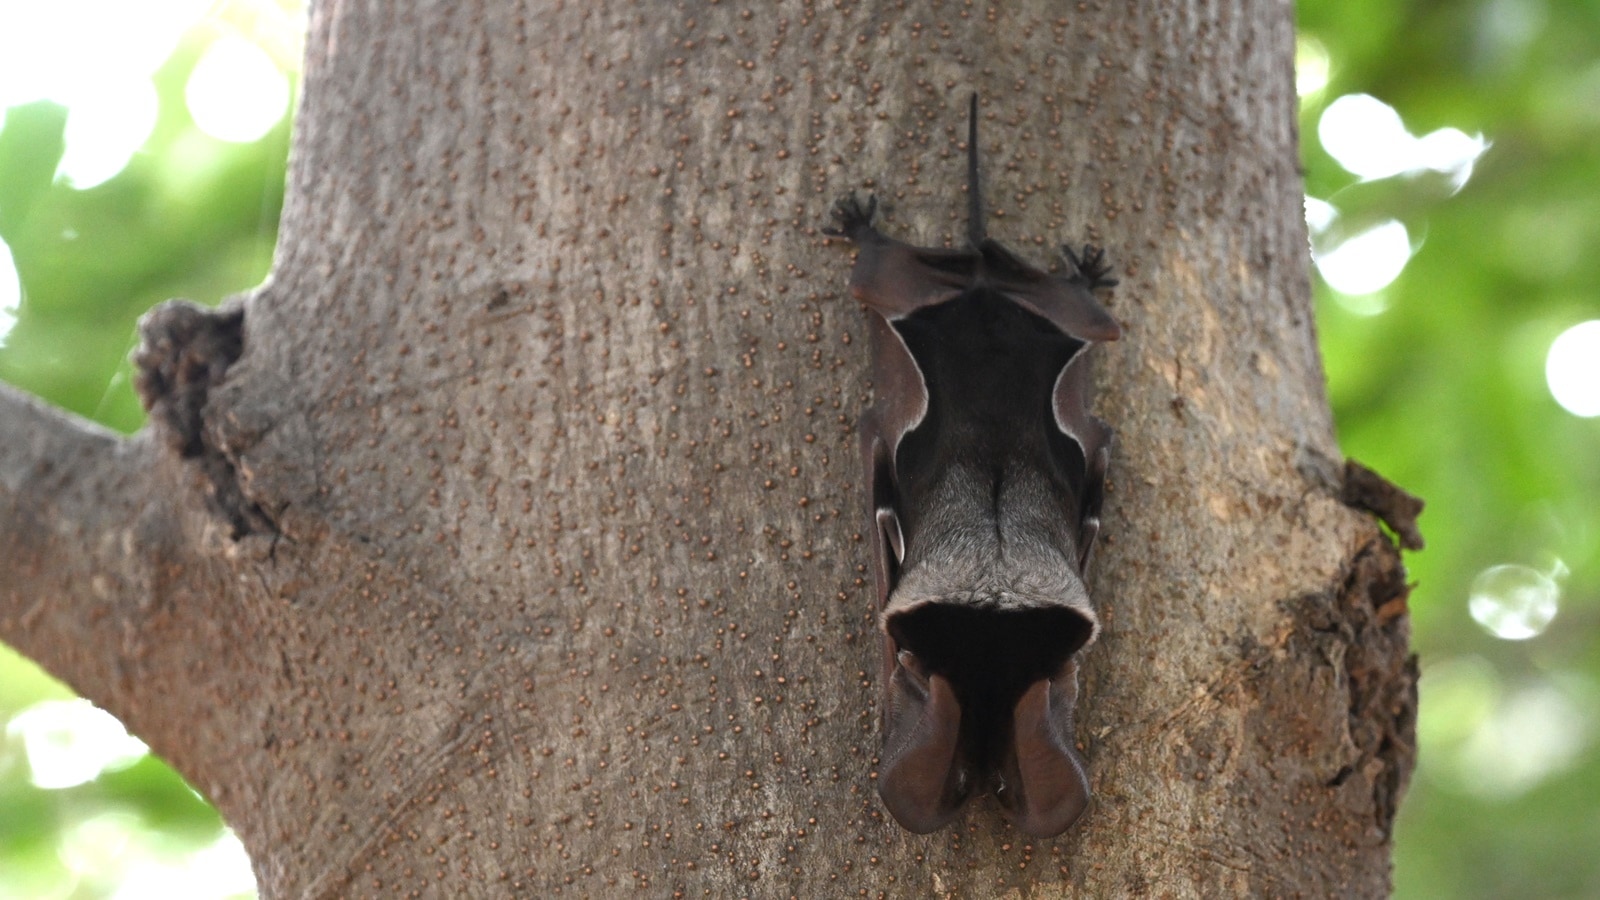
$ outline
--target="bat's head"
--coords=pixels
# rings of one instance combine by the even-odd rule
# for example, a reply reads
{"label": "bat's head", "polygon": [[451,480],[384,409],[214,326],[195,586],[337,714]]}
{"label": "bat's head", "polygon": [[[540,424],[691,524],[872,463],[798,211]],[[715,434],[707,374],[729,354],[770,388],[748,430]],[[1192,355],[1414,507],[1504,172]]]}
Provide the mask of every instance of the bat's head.
{"label": "bat's head", "polygon": [[1090,797],[1087,776],[1074,746],[1072,717],[1077,697],[1076,653],[1095,636],[1095,624],[1089,614],[1071,605],[976,604],[966,597],[950,602],[925,602],[886,614],[883,625],[893,663],[886,687],[885,742],[878,789],[893,817],[909,830],[925,834],[948,824],[972,796],[992,792],[1015,825],[1028,834],[1046,838],[1061,833],[1081,815]]}

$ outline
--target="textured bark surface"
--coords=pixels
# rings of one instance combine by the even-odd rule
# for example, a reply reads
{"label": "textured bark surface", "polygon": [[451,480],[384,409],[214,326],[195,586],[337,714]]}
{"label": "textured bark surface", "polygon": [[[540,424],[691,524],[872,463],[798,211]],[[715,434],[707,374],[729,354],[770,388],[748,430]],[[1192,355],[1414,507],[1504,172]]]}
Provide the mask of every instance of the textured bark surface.
{"label": "textured bark surface", "polygon": [[[149,319],[141,366],[155,431],[122,442],[0,393],[0,635],[123,718],[215,801],[251,851],[265,896],[1174,896],[1380,896],[1388,890],[1388,830],[1410,766],[1414,692],[1399,558],[1374,521],[1339,502],[1334,446],[1311,319],[1295,133],[1291,7],[1267,0],[1126,4],[808,3],[369,3],[317,2],[279,255],[271,282],[207,324],[174,307]],[[1078,729],[1096,793],[1086,819],[1060,840],[1023,840],[984,802],[944,833],[911,837],[888,820],[874,794],[877,653],[853,423],[868,399],[863,315],[843,291],[850,253],[819,235],[830,202],[850,189],[875,189],[891,209],[886,231],[921,244],[960,239],[964,99],[980,90],[992,236],[1044,262],[1058,242],[1091,240],[1109,247],[1123,283],[1109,304],[1127,333],[1100,353],[1098,410],[1120,433],[1094,590],[1107,631],[1087,658]]]}

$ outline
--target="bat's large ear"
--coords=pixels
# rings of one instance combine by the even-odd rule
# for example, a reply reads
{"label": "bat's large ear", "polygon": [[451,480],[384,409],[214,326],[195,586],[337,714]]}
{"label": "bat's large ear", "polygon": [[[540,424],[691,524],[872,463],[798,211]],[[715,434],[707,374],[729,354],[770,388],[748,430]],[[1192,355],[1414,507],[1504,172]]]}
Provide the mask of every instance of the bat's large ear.
{"label": "bat's large ear", "polygon": [[959,754],[961,710],[949,681],[937,674],[927,675],[911,652],[901,651],[887,687],[886,739],[877,790],[891,814],[905,829],[922,835],[943,827],[958,814],[972,788],[972,781]]}
{"label": "bat's large ear", "polygon": [[1018,829],[1035,837],[1052,837],[1066,830],[1083,814],[1091,793],[1085,768],[1075,749],[1072,719],[1077,696],[1077,661],[1069,659],[1057,676],[1039,680],[1029,687],[1013,708],[1013,745],[1000,770],[1004,785],[995,796]]}

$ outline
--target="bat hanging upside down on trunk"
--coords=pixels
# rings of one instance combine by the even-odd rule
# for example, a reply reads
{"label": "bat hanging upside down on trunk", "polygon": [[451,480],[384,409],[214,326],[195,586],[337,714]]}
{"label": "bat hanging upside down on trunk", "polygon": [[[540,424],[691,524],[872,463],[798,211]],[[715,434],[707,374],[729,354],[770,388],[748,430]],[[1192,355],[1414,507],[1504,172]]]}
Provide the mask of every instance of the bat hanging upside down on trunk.
{"label": "bat hanging upside down on trunk", "polygon": [[978,175],[976,95],[968,128],[969,249],[917,248],[882,235],[872,224],[877,200],[843,199],[833,211],[838,225],[825,233],[847,238],[859,248],[849,288],[869,310],[875,401],[860,423],[871,512],[875,578],[884,646],[884,742],[878,787],[888,811],[908,830],[926,834],[950,822],[973,795],[992,792],[1016,827],[1039,838],[1058,835],[1082,815],[1089,798],[1088,778],[1075,746],[1072,718],[1077,697],[1077,654],[1095,640],[1100,626],[1084,580],[1097,533],[1111,438],[1109,427],[1088,412],[1091,384],[1087,356],[1094,343],[1117,339],[1120,328],[1092,291],[1115,284],[1099,248],[1063,249],[1068,267],[1061,277],[1037,270],[985,235]]}

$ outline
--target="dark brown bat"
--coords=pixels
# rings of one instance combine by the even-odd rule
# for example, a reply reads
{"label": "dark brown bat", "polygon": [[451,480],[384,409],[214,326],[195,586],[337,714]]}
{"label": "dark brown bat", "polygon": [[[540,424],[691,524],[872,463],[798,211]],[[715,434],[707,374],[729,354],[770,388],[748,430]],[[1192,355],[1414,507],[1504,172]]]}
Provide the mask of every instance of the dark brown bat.
{"label": "dark brown bat", "polygon": [[1088,779],[1073,742],[1078,653],[1095,640],[1100,625],[1083,581],[1097,533],[1112,432],[1088,411],[1091,384],[1087,355],[1094,343],[1117,339],[1121,330],[1091,291],[1115,284],[1099,248],[1063,249],[1069,269],[1063,277],[1037,270],[985,235],[978,175],[977,96],[973,96],[968,141],[969,249],[918,248],[886,237],[872,225],[876,198],[863,205],[852,196],[836,204],[834,234],[859,247],[849,287],[868,310],[876,402],[859,423],[872,515],[875,577],[884,647],[884,742],[878,787],[889,812],[908,830],[926,834],[949,823],[973,795],[992,792],[1018,829],[1041,838],[1061,833],[1081,815],[1089,799]]}

